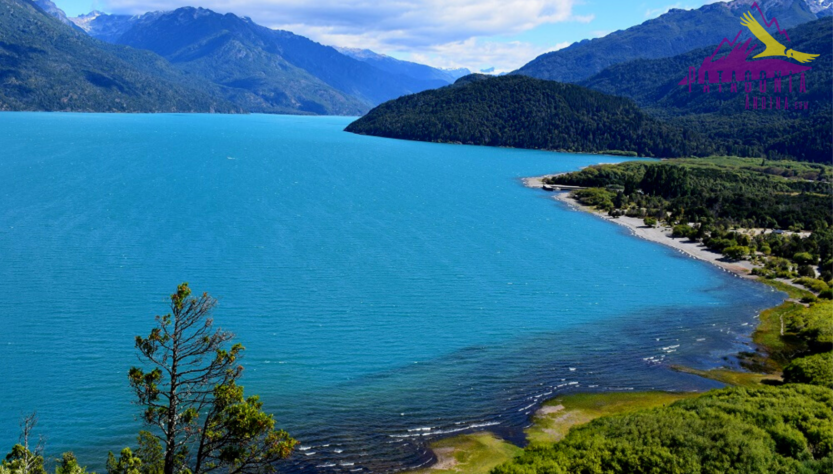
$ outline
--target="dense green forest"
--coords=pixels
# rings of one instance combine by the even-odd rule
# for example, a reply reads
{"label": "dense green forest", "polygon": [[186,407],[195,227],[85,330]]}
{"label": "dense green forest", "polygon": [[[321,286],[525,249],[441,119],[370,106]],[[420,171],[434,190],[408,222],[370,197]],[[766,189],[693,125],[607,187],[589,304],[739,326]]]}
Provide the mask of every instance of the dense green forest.
{"label": "dense green forest", "polygon": [[348,132],[412,140],[581,152],[630,151],[642,156],[688,156],[704,152],[700,140],[681,130],[667,126],[643,113],[631,100],[607,95],[578,86],[517,76],[507,76],[484,79],[480,76],[460,78],[455,85],[400,98],[381,105],[347,127]]}
{"label": "dense green forest", "polygon": [[672,212],[693,221],[702,219],[723,220],[730,224],[746,227],[811,230],[833,226],[831,183],[833,179],[833,167],[824,165],[754,159],[709,158],[703,159],[671,160],[660,162],[631,162],[614,165],[591,166],[578,172],[555,176],[548,179],[549,184],[571,185],[592,188],[606,188],[607,199],[593,204],[607,211],[614,209],[641,208],[654,217],[663,217],[665,212]]}
{"label": "dense green forest", "polygon": [[663,222],[673,227],[673,236],[700,241],[709,248],[733,259],[749,259],[761,266],[754,271],[762,276],[773,278],[807,278],[799,282],[823,297],[833,297],[829,288],[833,275],[833,187],[833,167],[820,164],[735,158],[674,159],[661,162],[628,162],[615,165],[592,166],[576,172],[546,178],[546,183],[584,187],[573,194],[580,202],[606,212],[613,217],[624,216],[645,218],[648,225]]}
{"label": "dense green forest", "polygon": [[531,445],[519,457],[493,470],[493,474],[642,473],[716,474],[735,473],[825,473],[833,470],[833,390],[809,385],[787,385],[782,387],[736,388],[714,391],[693,399],[679,401],[667,407],[596,419],[588,424],[571,430],[564,440],[551,445]]}
{"label": "dense green forest", "polygon": [[[413,140],[581,152],[635,153],[640,156],[679,157],[730,155],[830,163],[833,157],[833,54],[823,54],[812,63],[813,70],[806,74],[808,93],[792,94],[791,103],[798,99],[809,103],[809,110],[761,111],[745,110],[745,94],[714,91],[707,93],[678,85],[690,66],[697,66],[715,50],[714,46],[660,60],[637,60],[613,66],[579,84],[611,95],[604,96],[580,87],[543,81],[521,81],[515,76],[487,78],[475,75],[460,79],[452,86],[405,97],[383,104],[349,126],[347,132]],[[791,46],[809,51],[833,51],[833,18],[824,18],[790,29]],[[612,95],[628,97],[637,103],[625,102]]]}

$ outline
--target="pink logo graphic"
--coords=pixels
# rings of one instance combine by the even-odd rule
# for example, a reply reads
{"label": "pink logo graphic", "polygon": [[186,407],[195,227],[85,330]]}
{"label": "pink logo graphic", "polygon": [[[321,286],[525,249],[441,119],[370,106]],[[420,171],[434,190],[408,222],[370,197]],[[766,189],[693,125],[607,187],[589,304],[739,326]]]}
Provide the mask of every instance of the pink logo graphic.
{"label": "pink logo graphic", "polygon": [[[801,63],[809,63],[819,55],[803,53],[787,48],[770,35],[748,11],[741,20],[741,24],[746,27],[765,46],[764,50],[751,59],[766,58],[770,59],[750,60],[749,56],[757,49],[757,44],[750,46],[751,38],[739,45],[742,29],[731,42],[725,37],[711,56],[705,58],[699,68],[690,67],[688,75],[677,84],[688,85],[690,93],[694,84],[703,84],[703,92],[709,93],[715,84],[719,92],[723,92],[723,84],[729,84],[729,92],[738,92],[738,83],[742,83],[743,90],[747,95],[746,109],[749,109],[749,94],[753,93],[753,80],[758,82],[757,93],[767,93],[767,80],[772,80],[772,93],[793,92],[793,75],[800,75],[795,85],[800,93],[806,92],[805,72],[811,70],[810,66],[772,57],[783,57],[793,59]],[[775,25],[777,30],[789,42],[789,35],[783,31],[775,18],[768,22],[757,2],[751,6],[758,11],[763,22],[767,26]],[[753,96],[753,108],[757,110],[759,98],[762,108],[773,108],[773,98],[769,96],[769,103],[767,107],[767,97]],[[715,59],[725,43],[733,48],[728,55]],[[807,103],[794,101],[792,108],[802,109],[807,108]],[[781,109],[781,97],[775,97],[775,108]],[[784,97],[784,109],[790,108],[789,98]]]}

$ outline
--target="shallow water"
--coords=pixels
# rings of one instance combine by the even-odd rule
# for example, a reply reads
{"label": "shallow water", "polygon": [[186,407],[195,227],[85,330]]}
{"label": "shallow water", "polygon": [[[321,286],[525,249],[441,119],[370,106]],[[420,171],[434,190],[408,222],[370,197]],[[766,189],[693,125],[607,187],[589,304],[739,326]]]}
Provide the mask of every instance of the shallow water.
{"label": "shallow water", "polygon": [[0,446],[4,450],[16,441],[18,416],[37,409],[50,456],[72,449],[86,465],[101,471],[107,452],[132,444],[140,426],[125,373],[136,361],[132,337],[149,332],[155,314],[166,313],[166,298],[182,280],[221,299],[215,320],[247,346],[245,388],[262,396],[267,408],[303,445],[284,470],[385,472],[429,462],[426,440],[462,430],[488,428],[517,441],[536,403],[565,390],[704,390],[717,384],[668,369],[673,362],[707,368],[743,346],[760,310],[781,300],[779,294],[657,245],[630,237],[625,229],[556,203],[545,192],[523,188],[520,177],[570,170],[617,158],[410,142],[351,135],[341,131],[350,119],[329,117],[170,115],[101,115],[0,113],[0,394]]}

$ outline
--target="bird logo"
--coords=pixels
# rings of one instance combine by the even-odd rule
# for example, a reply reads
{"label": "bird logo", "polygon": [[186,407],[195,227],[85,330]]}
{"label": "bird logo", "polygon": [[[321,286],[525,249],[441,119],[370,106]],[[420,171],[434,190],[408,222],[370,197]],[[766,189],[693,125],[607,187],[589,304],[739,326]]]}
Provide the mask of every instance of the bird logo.
{"label": "bird logo", "polygon": [[751,14],[750,12],[746,12],[741,19],[741,24],[747,27],[752,34],[766,46],[766,49],[761,53],[753,57],[755,59],[763,57],[782,56],[788,57],[796,60],[801,63],[807,63],[813,61],[820,54],[810,54],[788,49],[771,36],[769,32],[765,30]]}

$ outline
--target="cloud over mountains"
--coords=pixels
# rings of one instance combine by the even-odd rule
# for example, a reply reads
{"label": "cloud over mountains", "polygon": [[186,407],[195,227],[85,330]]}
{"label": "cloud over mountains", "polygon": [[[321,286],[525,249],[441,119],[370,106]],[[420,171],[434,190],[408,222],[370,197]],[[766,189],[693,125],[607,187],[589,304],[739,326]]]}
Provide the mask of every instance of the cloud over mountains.
{"label": "cloud over mountains", "polygon": [[[431,51],[437,53],[433,61],[447,67],[462,65],[467,58],[454,54],[464,44],[469,53],[467,57],[477,57],[479,50],[498,61],[512,61],[513,52],[517,52],[521,63],[528,58],[531,45],[523,42],[501,43],[499,47],[487,37],[511,35],[530,30],[540,25],[571,21],[590,22],[593,16],[576,16],[572,10],[579,0],[396,0],[381,2],[370,0],[320,0],[313,2],[306,0],[203,0],[197,5],[220,12],[232,12],[239,15],[252,17],[257,23],[274,28],[286,29],[326,44],[406,53]],[[157,10],[168,10],[193,4],[193,0],[104,0],[105,9],[113,13],[137,14]],[[506,64],[512,68],[521,64]]]}

